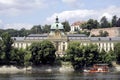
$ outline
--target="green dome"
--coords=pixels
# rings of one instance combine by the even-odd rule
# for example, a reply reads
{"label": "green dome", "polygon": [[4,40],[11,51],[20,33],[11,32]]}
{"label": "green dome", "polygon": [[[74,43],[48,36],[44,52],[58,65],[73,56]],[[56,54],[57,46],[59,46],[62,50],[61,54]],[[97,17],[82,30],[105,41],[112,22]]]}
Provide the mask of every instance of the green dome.
{"label": "green dome", "polygon": [[54,23],[51,25],[51,29],[64,29],[62,24],[60,23]]}

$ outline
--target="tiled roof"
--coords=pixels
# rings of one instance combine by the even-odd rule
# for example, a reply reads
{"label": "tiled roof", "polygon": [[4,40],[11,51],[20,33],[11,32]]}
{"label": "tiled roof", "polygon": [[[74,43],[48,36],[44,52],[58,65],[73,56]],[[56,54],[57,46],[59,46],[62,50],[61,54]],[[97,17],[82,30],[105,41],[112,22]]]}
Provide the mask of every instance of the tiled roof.
{"label": "tiled roof", "polygon": [[[120,37],[88,37],[84,34],[68,34],[67,36],[69,40],[88,40],[93,42],[96,41],[120,41]],[[43,40],[47,39],[48,34],[31,34],[27,37],[12,37],[12,39],[18,41],[31,40]],[[1,40],[1,36],[0,38]]]}
{"label": "tiled roof", "polygon": [[20,41],[22,41],[26,38],[24,37],[12,37],[13,40]]}
{"label": "tiled roof", "polygon": [[80,21],[76,21],[78,22],[74,22],[71,26],[77,26],[82,24],[86,22]]}
{"label": "tiled roof", "polygon": [[47,34],[32,34],[28,35],[28,37],[47,37],[49,35]]}
{"label": "tiled roof", "polygon": [[71,37],[86,37],[86,35],[84,34],[69,34],[66,36]]}

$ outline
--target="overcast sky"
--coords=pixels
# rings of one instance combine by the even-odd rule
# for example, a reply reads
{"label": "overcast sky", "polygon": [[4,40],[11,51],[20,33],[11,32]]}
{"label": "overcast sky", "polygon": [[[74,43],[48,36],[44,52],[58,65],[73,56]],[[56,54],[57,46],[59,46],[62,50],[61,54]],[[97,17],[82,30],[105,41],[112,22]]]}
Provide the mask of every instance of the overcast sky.
{"label": "overcast sky", "polygon": [[54,22],[55,22],[55,17],[58,16],[61,22],[66,20],[70,22],[71,25],[73,23],[71,22],[80,21],[84,21],[90,19],[90,18],[99,20],[102,16],[106,16],[109,20],[111,19],[113,15],[118,15],[116,16],[120,17],[120,0],[0,0],[0,29],[7,29],[9,28],[20,29],[24,27],[24,28],[29,29],[34,25],[39,25],[39,24],[43,25],[46,24],[50,24]]}

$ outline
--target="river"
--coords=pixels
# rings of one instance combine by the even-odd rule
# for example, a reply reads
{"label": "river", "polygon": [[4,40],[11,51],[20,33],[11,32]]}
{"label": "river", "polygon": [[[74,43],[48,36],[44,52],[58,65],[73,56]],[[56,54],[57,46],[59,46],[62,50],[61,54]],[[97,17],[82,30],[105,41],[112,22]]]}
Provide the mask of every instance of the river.
{"label": "river", "polygon": [[120,72],[116,72],[104,73],[83,73],[77,72],[73,72],[71,73],[24,73],[10,74],[0,74],[0,80],[120,80]]}

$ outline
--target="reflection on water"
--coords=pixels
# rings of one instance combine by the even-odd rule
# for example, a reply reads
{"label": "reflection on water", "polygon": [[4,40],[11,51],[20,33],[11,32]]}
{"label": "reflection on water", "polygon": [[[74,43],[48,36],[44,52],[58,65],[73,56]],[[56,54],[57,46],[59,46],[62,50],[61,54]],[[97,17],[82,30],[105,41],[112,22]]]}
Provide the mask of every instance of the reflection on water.
{"label": "reflection on water", "polygon": [[0,74],[0,80],[120,80],[120,73],[85,73],[75,72],[73,73],[34,73],[30,74],[32,73],[28,73],[24,74],[26,73],[22,74],[24,73],[14,74]]}

